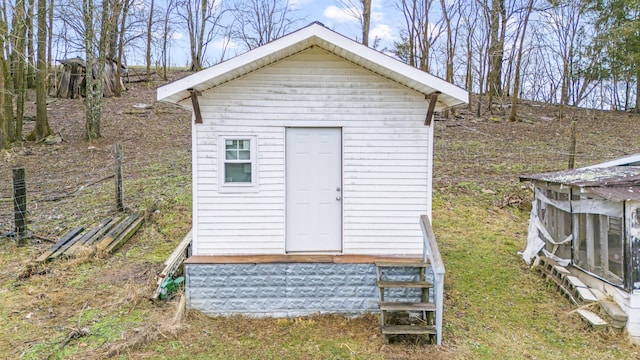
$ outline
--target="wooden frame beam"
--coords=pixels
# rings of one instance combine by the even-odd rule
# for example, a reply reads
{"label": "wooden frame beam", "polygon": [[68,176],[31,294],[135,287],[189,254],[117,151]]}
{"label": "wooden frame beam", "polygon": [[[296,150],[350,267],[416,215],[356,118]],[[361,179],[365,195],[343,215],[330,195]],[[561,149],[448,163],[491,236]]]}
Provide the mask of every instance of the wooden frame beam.
{"label": "wooden frame beam", "polygon": [[425,119],[424,125],[427,126],[431,126],[431,124],[433,116],[435,110],[435,106],[437,102],[438,95],[442,93],[439,91],[437,91],[429,95],[425,96],[425,98],[429,99],[429,104],[427,113]]}
{"label": "wooden frame beam", "polygon": [[202,124],[203,122],[199,104],[198,97],[198,96],[202,95],[202,92],[191,88],[187,90],[191,93],[190,94],[191,99],[195,117],[195,123],[198,124]]}

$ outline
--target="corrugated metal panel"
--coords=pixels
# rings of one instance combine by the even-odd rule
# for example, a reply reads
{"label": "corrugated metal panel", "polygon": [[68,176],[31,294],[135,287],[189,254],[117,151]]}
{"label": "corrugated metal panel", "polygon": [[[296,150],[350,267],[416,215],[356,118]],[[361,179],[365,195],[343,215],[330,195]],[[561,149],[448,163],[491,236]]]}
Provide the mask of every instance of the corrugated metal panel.
{"label": "corrugated metal panel", "polygon": [[537,174],[522,176],[521,180],[534,180],[583,187],[611,187],[640,185],[640,167],[630,166],[614,166],[603,168],[584,168],[562,171]]}
{"label": "corrugated metal panel", "polygon": [[640,186],[630,186],[628,187],[595,187],[589,188],[589,192],[590,191],[608,200],[615,201],[640,200]]}

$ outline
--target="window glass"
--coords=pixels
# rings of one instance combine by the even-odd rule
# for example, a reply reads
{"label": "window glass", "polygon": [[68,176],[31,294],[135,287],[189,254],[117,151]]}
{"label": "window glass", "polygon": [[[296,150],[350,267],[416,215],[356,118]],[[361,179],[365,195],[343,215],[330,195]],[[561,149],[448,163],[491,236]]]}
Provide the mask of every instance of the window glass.
{"label": "window glass", "polygon": [[[222,137],[220,150],[225,155],[220,164],[220,170],[223,180],[220,185],[254,185],[255,177],[255,154],[251,153],[256,150],[252,143],[256,139],[228,138]],[[247,191],[235,186],[224,189],[220,187],[221,191]]]}
{"label": "window glass", "polygon": [[251,164],[235,163],[225,163],[225,183],[251,183]]}

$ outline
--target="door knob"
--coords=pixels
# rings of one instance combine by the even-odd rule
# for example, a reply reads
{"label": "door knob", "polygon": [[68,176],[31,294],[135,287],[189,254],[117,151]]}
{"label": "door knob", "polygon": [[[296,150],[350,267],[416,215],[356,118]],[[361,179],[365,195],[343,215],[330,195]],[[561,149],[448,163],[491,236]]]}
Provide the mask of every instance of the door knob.
{"label": "door knob", "polygon": [[338,187],[337,186],[336,191],[340,192],[338,191],[341,191],[341,189],[342,188]]}
{"label": "door knob", "polygon": [[340,201],[341,199],[340,195],[339,197],[338,195],[336,198],[337,201]]}

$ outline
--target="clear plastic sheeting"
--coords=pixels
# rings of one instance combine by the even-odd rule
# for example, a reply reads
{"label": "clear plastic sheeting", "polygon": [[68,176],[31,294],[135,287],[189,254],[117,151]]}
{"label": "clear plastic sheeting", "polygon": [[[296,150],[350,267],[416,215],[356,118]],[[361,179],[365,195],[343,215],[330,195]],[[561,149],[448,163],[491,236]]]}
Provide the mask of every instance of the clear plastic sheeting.
{"label": "clear plastic sheeting", "polygon": [[592,199],[581,199],[579,200],[571,200],[572,213],[579,213],[592,214],[603,215],[613,217],[623,218],[623,206],[621,202],[614,202],[606,200]]}
{"label": "clear plastic sheeting", "polygon": [[[571,235],[560,241],[555,241],[538,217],[537,205],[537,201],[533,201],[528,230],[527,246],[524,251],[520,253],[527,264],[531,264],[532,261],[538,254],[541,250],[548,257],[553,259],[563,266],[567,266],[570,262],[570,259],[563,259],[544,249],[546,243],[545,240],[554,245],[562,245],[572,241],[573,236]],[[538,235],[541,234],[546,239],[543,239]]]}
{"label": "clear plastic sheeting", "polygon": [[528,234],[527,245],[524,251],[520,253],[527,264],[531,264],[532,259],[544,248],[545,244],[543,240],[539,238],[537,229],[540,223],[537,214],[537,202],[533,201],[528,230]]}

